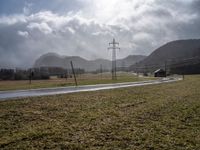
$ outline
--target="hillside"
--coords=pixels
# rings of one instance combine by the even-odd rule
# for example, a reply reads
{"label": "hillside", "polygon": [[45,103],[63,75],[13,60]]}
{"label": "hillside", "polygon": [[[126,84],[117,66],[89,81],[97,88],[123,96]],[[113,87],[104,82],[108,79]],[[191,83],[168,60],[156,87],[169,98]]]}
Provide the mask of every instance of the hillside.
{"label": "hillside", "polygon": [[[75,67],[84,69],[87,71],[94,71],[100,68],[100,65],[102,65],[103,69],[107,70],[111,68],[111,62],[110,60],[102,59],[91,60],[87,60],[81,57],[77,56],[61,56],[55,53],[48,53],[43,55],[35,61],[34,67],[38,68],[39,67],[55,67],[70,68],[70,61],[73,61]],[[128,67],[144,59],[147,56],[135,55],[131,55],[127,57],[126,58],[117,60],[117,66],[120,67]]]}
{"label": "hillside", "polygon": [[[150,66],[150,70],[153,66],[157,66],[156,67],[152,69],[155,69],[160,66],[163,67],[166,61],[167,65],[169,65],[175,62],[178,64],[183,63],[183,60],[191,58],[200,56],[200,39],[195,39],[197,40],[190,39],[192,40],[183,40],[173,41],[166,44],[157,49],[146,58],[145,59],[141,61],[136,65],[131,66],[131,69],[134,70],[134,68],[149,68]],[[187,63],[187,65],[192,65],[193,62],[191,60],[191,64],[189,64],[190,62]]]}

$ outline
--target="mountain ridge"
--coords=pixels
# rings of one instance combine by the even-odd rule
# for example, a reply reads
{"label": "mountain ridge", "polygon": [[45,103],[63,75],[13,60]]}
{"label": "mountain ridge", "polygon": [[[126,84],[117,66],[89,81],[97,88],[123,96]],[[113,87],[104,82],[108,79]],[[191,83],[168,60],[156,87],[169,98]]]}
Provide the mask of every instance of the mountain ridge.
{"label": "mountain ridge", "polygon": [[[153,68],[155,71],[156,67],[152,67],[151,69],[151,66],[156,66],[157,64],[157,70],[159,66],[164,69],[164,64],[168,65],[172,64],[172,62],[176,61],[177,64],[183,63],[183,60],[195,57],[200,57],[200,39],[190,39],[186,40],[178,40],[169,42],[158,48],[154,51],[148,56],[144,59],[139,62],[138,63],[131,66],[131,70],[136,70],[136,68],[150,68],[149,70],[153,71]],[[191,63],[187,63],[188,66],[193,64],[192,63],[191,61]]]}
{"label": "mountain ridge", "polygon": [[[35,62],[33,66],[36,68],[43,67],[55,67],[70,68],[70,61],[73,61],[75,67],[84,69],[87,71],[94,71],[99,69],[101,64],[104,70],[110,70],[111,68],[111,61],[106,59],[99,58],[99,59],[92,60],[88,60],[83,58],[79,56],[62,56],[56,53],[53,53],[51,52],[49,53],[44,54],[38,58]],[[142,59],[146,58],[146,56],[140,55],[130,55],[122,59],[118,59],[117,62],[117,66],[120,67],[128,67],[132,65],[137,62],[141,61]]]}

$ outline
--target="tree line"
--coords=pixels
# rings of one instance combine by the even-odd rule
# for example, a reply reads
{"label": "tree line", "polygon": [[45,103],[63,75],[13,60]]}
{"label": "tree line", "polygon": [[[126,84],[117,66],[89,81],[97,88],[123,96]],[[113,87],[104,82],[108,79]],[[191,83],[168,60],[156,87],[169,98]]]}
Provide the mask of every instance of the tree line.
{"label": "tree line", "polygon": [[[71,78],[72,76],[72,70],[70,69],[66,69],[58,67],[42,67],[38,68],[22,69],[4,69],[0,69],[0,80],[29,80],[31,78],[33,80],[42,80],[49,79],[51,75],[52,76],[57,76],[59,78]],[[85,70],[80,68],[74,68],[75,72],[77,75],[85,73]]]}

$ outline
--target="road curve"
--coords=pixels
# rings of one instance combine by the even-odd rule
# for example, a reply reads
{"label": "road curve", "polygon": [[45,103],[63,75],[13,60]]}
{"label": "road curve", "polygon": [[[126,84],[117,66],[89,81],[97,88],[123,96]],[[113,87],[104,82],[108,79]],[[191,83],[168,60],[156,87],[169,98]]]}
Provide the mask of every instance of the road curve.
{"label": "road curve", "polygon": [[66,87],[48,88],[38,89],[24,90],[6,91],[1,91],[0,94],[0,101],[15,99],[19,98],[30,97],[39,96],[52,95],[63,94],[81,92],[90,91],[94,91],[110,89],[114,89],[128,87],[133,87],[140,86],[157,84],[168,83],[178,81],[182,79],[180,78],[164,78],[162,79],[154,80],[135,82],[118,83],[112,84],[104,84],[90,85],[86,85],[74,87],[75,86]]}

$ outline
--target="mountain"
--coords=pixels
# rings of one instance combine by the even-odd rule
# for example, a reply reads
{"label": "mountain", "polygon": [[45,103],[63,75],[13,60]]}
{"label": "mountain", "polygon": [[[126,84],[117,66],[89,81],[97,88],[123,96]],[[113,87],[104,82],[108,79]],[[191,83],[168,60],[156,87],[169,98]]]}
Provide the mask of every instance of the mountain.
{"label": "mountain", "polygon": [[[101,64],[104,70],[108,70],[111,69],[111,61],[105,59],[87,60],[78,56],[61,56],[55,53],[47,53],[38,58],[35,62],[34,66],[35,68],[44,67],[58,67],[67,68],[71,68],[70,63],[70,61],[73,61],[74,67],[77,68],[81,68],[86,70],[87,71],[94,71],[100,68],[100,66]],[[126,58],[117,60],[117,66],[122,67],[127,67],[131,65],[144,59],[147,56],[137,55],[131,55],[127,57]]]}
{"label": "mountain", "polygon": [[118,59],[117,62],[117,66],[120,67],[128,67],[132,65],[145,59],[146,57],[147,56],[139,55],[130,55],[125,58],[123,59]]}
{"label": "mountain", "polygon": [[[170,42],[164,45],[157,49],[147,57],[143,60],[138,63],[131,66],[131,69],[134,70],[134,68],[150,68],[157,69],[152,67],[153,66],[157,66],[157,67],[161,66],[162,68],[165,64],[167,65],[174,64],[172,63],[180,64],[187,60],[187,59],[195,57],[195,58],[200,57],[200,39],[191,39],[187,40],[179,40]],[[191,63],[193,63],[193,61],[190,62],[187,62],[187,65],[191,65]]]}

